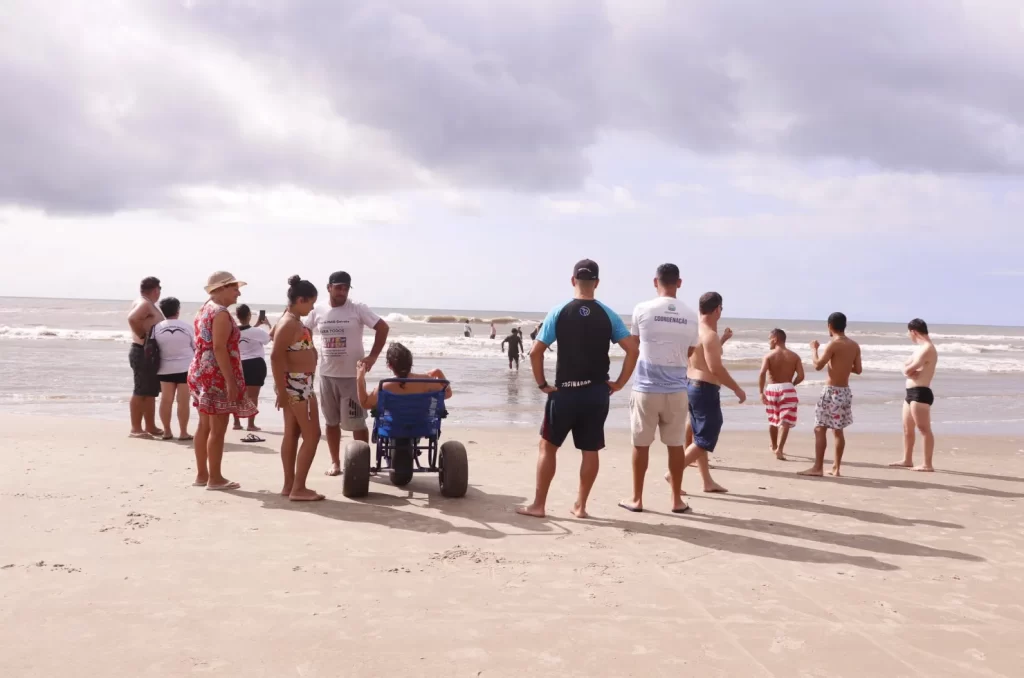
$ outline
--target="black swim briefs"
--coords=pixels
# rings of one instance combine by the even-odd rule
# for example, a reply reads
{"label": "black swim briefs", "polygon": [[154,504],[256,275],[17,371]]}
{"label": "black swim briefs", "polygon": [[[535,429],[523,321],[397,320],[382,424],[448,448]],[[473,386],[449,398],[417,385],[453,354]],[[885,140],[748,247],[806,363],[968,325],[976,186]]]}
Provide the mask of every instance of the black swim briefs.
{"label": "black swim briefs", "polygon": [[928,387],[914,387],[910,388],[907,388],[905,401],[908,403],[916,402],[930,406],[934,404],[934,396],[932,390]]}

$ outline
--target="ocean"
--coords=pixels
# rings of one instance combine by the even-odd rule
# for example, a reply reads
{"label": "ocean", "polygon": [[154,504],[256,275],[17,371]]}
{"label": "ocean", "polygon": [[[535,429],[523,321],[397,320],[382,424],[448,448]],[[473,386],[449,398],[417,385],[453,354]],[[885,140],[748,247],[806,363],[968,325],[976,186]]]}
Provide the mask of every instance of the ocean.
{"label": "ocean", "polygon": [[[128,363],[129,332],[125,318],[131,302],[58,299],[0,298],[0,411],[126,420],[132,379]],[[519,373],[509,371],[499,343],[512,327],[521,327],[527,338],[544,313],[379,308],[374,310],[391,325],[390,339],[404,343],[414,353],[416,369],[442,368],[451,380],[455,392],[447,424],[474,427],[539,427],[545,397],[535,386],[526,360]],[[940,355],[933,420],[937,433],[1024,434],[1024,328],[949,325],[930,327]],[[848,334],[863,346],[864,376],[853,378],[855,431],[899,432],[904,383],[900,370],[912,350],[903,324],[851,322]],[[824,321],[767,320],[723,318],[721,328],[732,327],[735,337],[725,345],[725,363],[749,396],[746,404],[740,406],[731,393],[724,393],[726,430],[752,430],[766,427],[764,412],[757,396],[757,373],[772,327],[783,327],[789,336],[789,347],[809,361],[811,339],[828,340]],[[801,400],[799,430],[812,428],[814,403],[825,378],[808,367],[807,381],[798,388]],[[628,389],[614,396],[608,427],[628,428]],[[272,387],[268,381],[260,402],[264,422],[281,417],[273,408]],[[249,303],[254,312],[265,308],[273,323],[284,307]],[[184,302],[181,317],[190,321],[201,304]],[[382,359],[370,375],[371,381],[389,376]],[[618,374],[622,351],[613,348],[612,379]],[[551,381],[557,347],[545,360]],[[463,320],[469,318],[475,336],[463,337]],[[489,339],[490,321],[498,323],[498,338]],[[363,337],[369,350],[373,333]]]}

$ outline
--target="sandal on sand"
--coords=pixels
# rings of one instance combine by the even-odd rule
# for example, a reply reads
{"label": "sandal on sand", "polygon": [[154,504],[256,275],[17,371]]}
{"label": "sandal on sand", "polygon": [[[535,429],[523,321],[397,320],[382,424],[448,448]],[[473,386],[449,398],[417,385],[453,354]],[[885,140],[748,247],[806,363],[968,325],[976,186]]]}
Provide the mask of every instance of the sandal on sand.
{"label": "sandal on sand", "polygon": [[174,436],[170,433],[166,433],[160,437],[160,440],[165,441],[167,441],[174,440]]}
{"label": "sandal on sand", "polygon": [[252,443],[265,442],[265,439],[255,435],[251,433],[242,438],[240,442],[245,443]]}
{"label": "sandal on sand", "polygon": [[136,433],[134,432],[129,434],[129,438],[148,440],[153,440],[154,436],[147,432],[138,432]]}
{"label": "sandal on sand", "polygon": [[240,484],[237,482],[231,482],[226,485],[219,486],[215,486],[207,485],[207,491],[217,491],[234,490],[240,488]]}
{"label": "sandal on sand", "polygon": [[625,501],[619,501],[618,506],[631,512],[638,513],[643,511],[643,507],[635,507],[631,506]]}
{"label": "sandal on sand", "polygon": [[190,435],[191,434],[186,434],[186,435],[178,437],[177,440],[182,441],[190,441],[194,440],[194,436]]}

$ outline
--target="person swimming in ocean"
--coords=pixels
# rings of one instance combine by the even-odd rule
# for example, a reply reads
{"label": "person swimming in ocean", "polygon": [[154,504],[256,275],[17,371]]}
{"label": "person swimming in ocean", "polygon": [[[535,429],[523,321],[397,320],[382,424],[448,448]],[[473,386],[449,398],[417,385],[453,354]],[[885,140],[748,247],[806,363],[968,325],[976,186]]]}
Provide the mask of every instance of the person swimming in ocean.
{"label": "person swimming in ocean", "polygon": [[464,325],[464,337],[469,338],[472,336],[472,328],[467,319]]}
{"label": "person swimming in ocean", "polygon": [[504,339],[501,345],[501,350],[505,350],[507,344],[509,364],[509,370],[513,370],[513,362],[517,371],[519,368],[520,357],[525,357],[523,339],[516,329],[513,329],[509,335]]}
{"label": "person swimming in ocean", "polygon": [[490,323],[490,339],[494,340],[496,337],[497,331],[494,322]]}

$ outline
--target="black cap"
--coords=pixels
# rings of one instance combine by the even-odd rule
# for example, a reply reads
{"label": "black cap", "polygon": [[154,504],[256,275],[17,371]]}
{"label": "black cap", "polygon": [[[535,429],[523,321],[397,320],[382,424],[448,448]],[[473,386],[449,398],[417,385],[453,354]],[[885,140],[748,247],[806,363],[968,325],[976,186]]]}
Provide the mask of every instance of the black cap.
{"label": "black cap", "polygon": [[599,280],[599,268],[597,263],[590,259],[583,259],[575,264],[573,271],[573,277],[579,280]]}
{"label": "black cap", "polygon": [[336,271],[330,275],[328,284],[331,285],[343,284],[351,286],[351,276],[347,272],[341,271]]}

